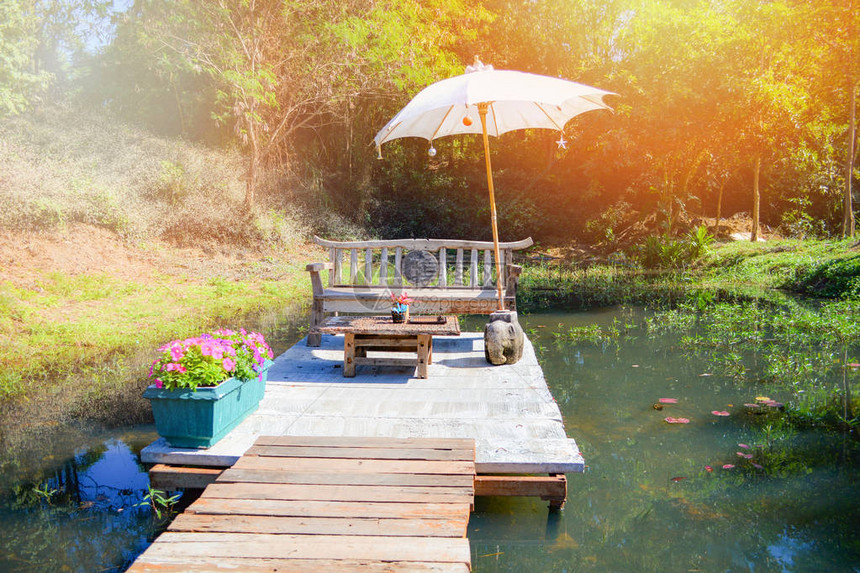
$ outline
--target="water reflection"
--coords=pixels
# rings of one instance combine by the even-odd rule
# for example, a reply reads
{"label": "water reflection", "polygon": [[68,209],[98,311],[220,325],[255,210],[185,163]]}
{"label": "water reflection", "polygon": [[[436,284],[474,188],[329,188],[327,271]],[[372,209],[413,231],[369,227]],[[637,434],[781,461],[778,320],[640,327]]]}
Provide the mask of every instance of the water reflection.
{"label": "water reflection", "polygon": [[7,468],[0,480],[0,571],[123,571],[147,545],[159,526],[148,507],[139,505],[148,490],[148,475],[139,458],[139,450],[157,436],[151,427],[142,427],[135,431],[108,432],[92,437],[60,463],[52,462],[62,457],[62,443],[47,444],[42,460],[34,459],[30,467]]}
{"label": "water reflection", "polygon": [[[531,500],[493,500],[479,502],[470,524],[474,572],[567,571],[634,572],[695,571],[860,571],[860,544],[854,536],[860,523],[860,490],[857,483],[860,455],[857,440],[846,434],[787,422],[789,408],[745,407],[763,396],[788,403],[794,395],[794,386],[781,386],[760,373],[763,364],[744,356],[745,378],[733,377],[683,349],[681,337],[667,334],[653,340],[635,327],[624,333],[624,324],[641,322],[645,314],[623,308],[598,313],[530,315],[521,319],[538,349],[547,380],[562,412],[568,433],[576,439],[586,459],[587,473],[569,476],[569,501],[555,523],[548,521],[545,504]],[[611,341],[571,341],[556,335],[573,327],[587,327],[594,324],[623,331]],[[841,371],[835,379],[820,382],[832,388],[844,387]],[[665,417],[687,417],[689,424],[666,424]],[[663,397],[678,399],[676,404],[659,404]]]}

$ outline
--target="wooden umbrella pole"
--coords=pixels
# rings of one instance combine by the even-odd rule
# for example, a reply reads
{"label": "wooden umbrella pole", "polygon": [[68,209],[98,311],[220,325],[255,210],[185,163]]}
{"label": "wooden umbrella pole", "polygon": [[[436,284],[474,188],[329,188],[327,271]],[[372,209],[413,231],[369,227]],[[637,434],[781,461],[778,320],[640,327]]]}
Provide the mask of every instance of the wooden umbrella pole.
{"label": "wooden umbrella pole", "polygon": [[491,212],[491,217],[495,259],[497,267],[496,271],[497,275],[498,310],[504,310],[503,287],[501,280],[502,275],[499,242],[497,223],[497,216],[494,193],[494,189],[487,126],[486,122],[489,104],[486,102],[478,103],[478,109],[481,122],[484,147]]}

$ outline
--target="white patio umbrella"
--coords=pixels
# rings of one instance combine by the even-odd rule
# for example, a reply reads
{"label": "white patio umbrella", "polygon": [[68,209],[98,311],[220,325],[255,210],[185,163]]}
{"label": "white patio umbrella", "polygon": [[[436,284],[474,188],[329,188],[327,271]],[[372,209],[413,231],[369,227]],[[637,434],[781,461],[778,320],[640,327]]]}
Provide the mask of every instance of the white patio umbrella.
{"label": "white patio umbrella", "polygon": [[[496,264],[501,264],[500,258],[496,208],[488,135],[498,136],[509,131],[523,129],[549,129],[562,132],[566,123],[575,116],[588,111],[600,109],[612,109],[601,101],[605,96],[615,94],[589,86],[557,78],[515,71],[495,70],[490,66],[485,66],[476,58],[476,64],[466,68],[466,73],[434,83],[420,92],[378,132],[374,139],[378,150],[385,142],[404,137],[418,137],[431,141],[430,155],[436,155],[432,143],[437,138],[459,134],[482,134],[484,147],[491,212],[491,218]],[[499,311],[504,309],[501,281],[497,281]],[[563,133],[558,145],[564,146]]]}

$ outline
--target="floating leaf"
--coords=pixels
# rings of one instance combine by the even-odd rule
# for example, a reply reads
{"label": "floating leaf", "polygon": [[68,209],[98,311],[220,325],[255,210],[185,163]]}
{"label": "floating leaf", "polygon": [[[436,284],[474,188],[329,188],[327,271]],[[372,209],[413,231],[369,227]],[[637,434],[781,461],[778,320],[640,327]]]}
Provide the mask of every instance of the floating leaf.
{"label": "floating leaf", "polygon": [[703,373],[698,376],[700,377],[709,377],[713,375],[712,373]]}
{"label": "floating leaf", "polygon": [[784,406],[784,404],[782,403],[771,400],[765,403],[766,406],[774,408],[780,408]]}
{"label": "floating leaf", "polygon": [[764,396],[757,396],[755,399],[760,402],[766,402],[772,400],[768,397]]}
{"label": "floating leaf", "polygon": [[751,463],[752,466],[758,469],[763,469],[765,468],[761,465],[756,463]]}
{"label": "floating leaf", "polygon": [[756,403],[745,403],[744,406],[747,406],[745,407],[756,409],[760,407],[760,405]]}
{"label": "floating leaf", "polygon": [[660,398],[659,397],[658,402],[664,404],[676,404],[678,403],[678,399],[674,398]]}
{"label": "floating leaf", "polygon": [[672,477],[671,480],[672,482],[676,482],[676,483],[684,480],[687,479],[686,477],[682,476],[678,476],[676,477]]}
{"label": "floating leaf", "polygon": [[715,410],[711,412],[711,413],[716,416],[722,416],[720,417],[730,416],[730,412],[726,411],[719,411]]}
{"label": "floating leaf", "polygon": [[722,469],[729,470],[734,468],[736,466],[733,464],[724,464],[722,467]]}
{"label": "floating leaf", "polygon": [[687,424],[691,421],[689,419],[681,417],[679,418],[672,417],[668,417],[664,419],[666,420],[665,421],[670,424]]}

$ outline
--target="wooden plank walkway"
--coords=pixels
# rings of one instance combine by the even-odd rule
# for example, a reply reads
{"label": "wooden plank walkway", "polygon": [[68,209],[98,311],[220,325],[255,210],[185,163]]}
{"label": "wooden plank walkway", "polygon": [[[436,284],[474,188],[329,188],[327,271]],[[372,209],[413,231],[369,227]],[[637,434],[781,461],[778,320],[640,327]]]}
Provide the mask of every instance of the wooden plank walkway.
{"label": "wooden plank walkway", "polygon": [[133,564],[129,572],[280,571],[297,573],[327,571],[466,573],[471,569],[469,543],[465,534],[474,497],[475,446],[474,439],[263,436],[230,468],[224,471]]}

